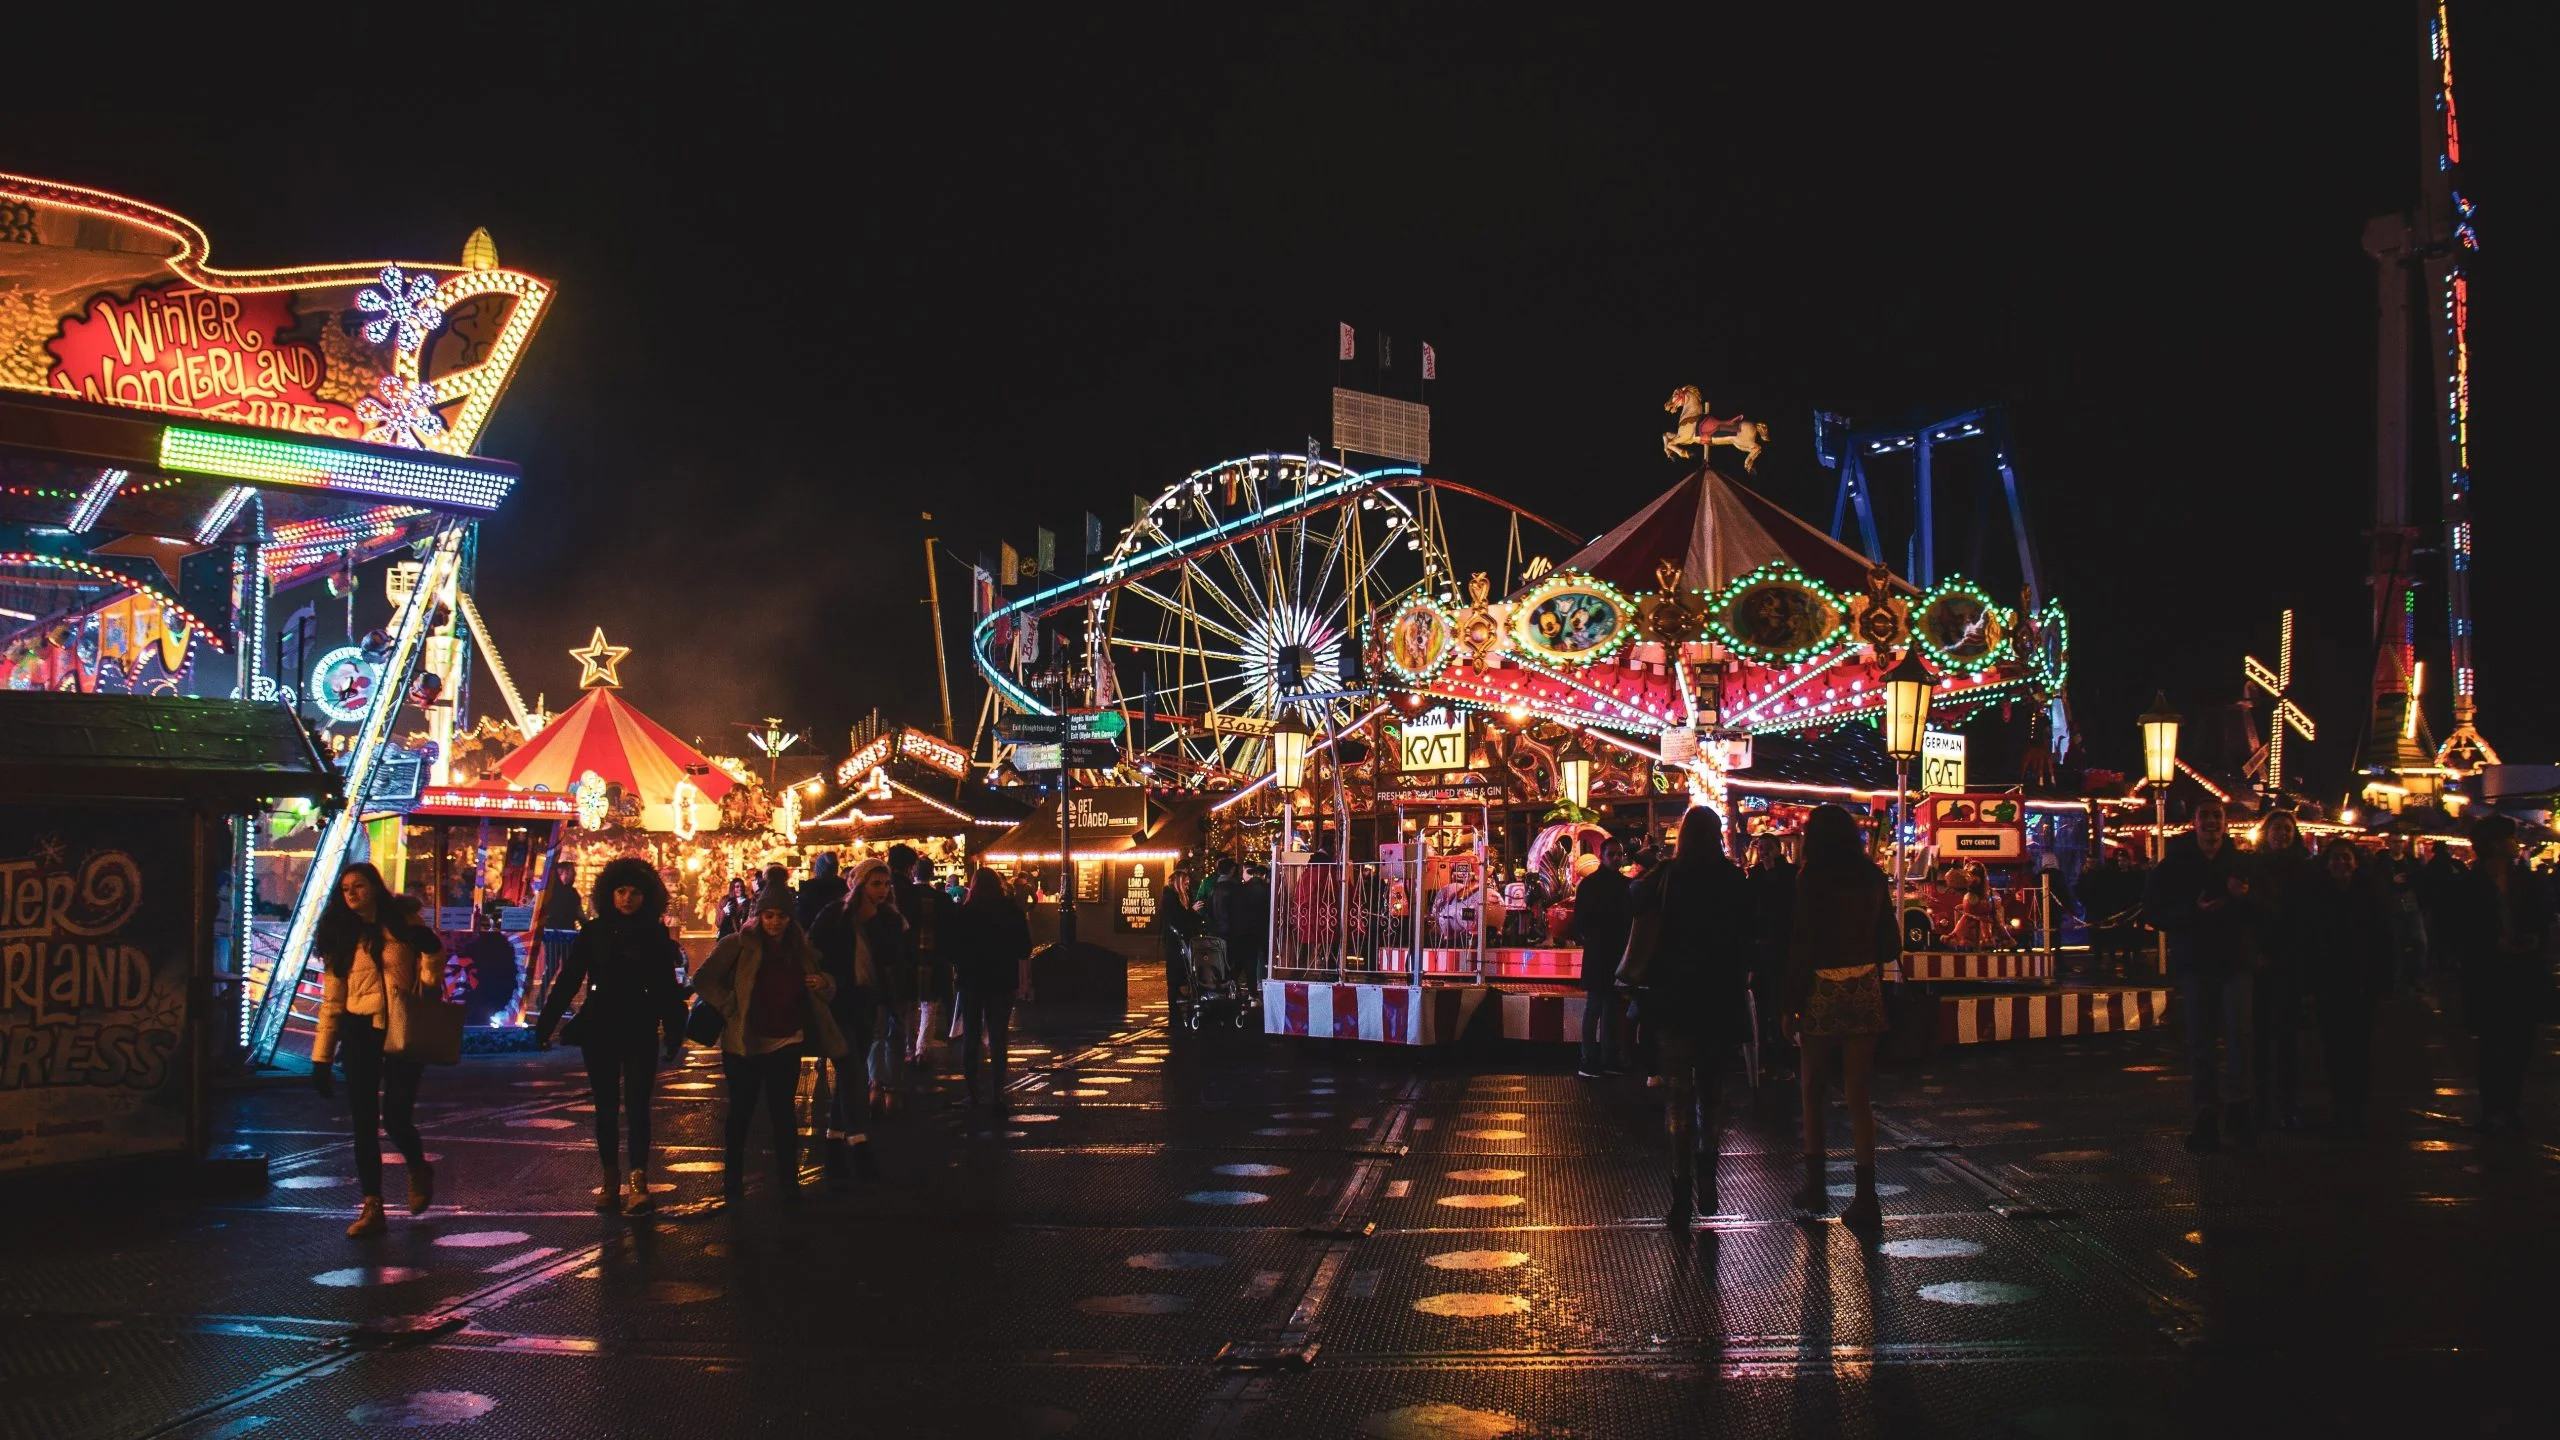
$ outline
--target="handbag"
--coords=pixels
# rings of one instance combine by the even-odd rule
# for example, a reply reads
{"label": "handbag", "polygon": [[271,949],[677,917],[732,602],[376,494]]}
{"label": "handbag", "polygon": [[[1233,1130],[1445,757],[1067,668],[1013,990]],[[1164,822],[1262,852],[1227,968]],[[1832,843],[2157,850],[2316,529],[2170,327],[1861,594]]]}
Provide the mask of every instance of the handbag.
{"label": "handbag", "polygon": [[1632,988],[1643,988],[1648,982],[1650,969],[1657,951],[1662,921],[1662,907],[1657,905],[1632,916],[1627,944],[1613,977],[1617,985]]}
{"label": "handbag", "polygon": [[448,1065],[460,1063],[465,1005],[430,994],[392,1006],[393,1032],[386,1037],[385,1054],[428,1064]]}
{"label": "handbag", "polygon": [[698,995],[684,1022],[684,1038],[692,1043],[709,1048],[717,1048],[721,1045],[726,1025],[726,1015],[705,998]]}

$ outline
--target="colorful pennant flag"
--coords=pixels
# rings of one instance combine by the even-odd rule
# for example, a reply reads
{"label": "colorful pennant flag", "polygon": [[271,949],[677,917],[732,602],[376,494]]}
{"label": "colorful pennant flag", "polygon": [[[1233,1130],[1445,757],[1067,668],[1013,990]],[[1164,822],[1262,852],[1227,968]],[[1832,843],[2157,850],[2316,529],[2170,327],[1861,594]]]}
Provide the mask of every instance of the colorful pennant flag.
{"label": "colorful pennant flag", "polygon": [[1421,377],[1426,380],[1436,379],[1436,353],[1434,347],[1426,341],[1421,347]]}
{"label": "colorful pennant flag", "polygon": [[999,570],[999,583],[1007,589],[1020,583],[1021,557],[1018,551],[1008,543],[1000,543]]}
{"label": "colorful pennant flag", "polygon": [[1338,359],[1346,362],[1354,359],[1356,354],[1355,331],[1349,323],[1339,324],[1339,340]]}

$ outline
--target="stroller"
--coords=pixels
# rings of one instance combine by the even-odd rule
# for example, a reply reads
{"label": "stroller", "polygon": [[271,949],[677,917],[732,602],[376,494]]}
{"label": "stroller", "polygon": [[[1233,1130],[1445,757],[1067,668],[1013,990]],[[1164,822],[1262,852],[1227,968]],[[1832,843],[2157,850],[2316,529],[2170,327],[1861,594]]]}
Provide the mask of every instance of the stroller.
{"label": "stroller", "polygon": [[1224,939],[1202,933],[1182,937],[1188,972],[1188,998],[1178,1007],[1177,1020],[1195,1030],[1204,1030],[1213,1026],[1231,1024],[1239,1028],[1250,1028],[1256,1023],[1254,999],[1234,976]]}

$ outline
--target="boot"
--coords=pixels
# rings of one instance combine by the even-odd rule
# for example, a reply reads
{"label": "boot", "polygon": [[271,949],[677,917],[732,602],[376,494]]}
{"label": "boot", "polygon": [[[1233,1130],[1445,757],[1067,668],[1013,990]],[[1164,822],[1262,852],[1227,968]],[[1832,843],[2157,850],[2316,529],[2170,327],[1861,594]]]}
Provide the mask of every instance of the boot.
{"label": "boot", "polygon": [[1713,1151],[1702,1151],[1696,1157],[1694,1198],[1697,1212],[1703,1216],[1711,1216],[1721,1213],[1717,1171],[1718,1154]]}
{"label": "boot", "polygon": [[2211,1107],[2199,1107],[2194,1126],[2183,1143],[2190,1153],[2204,1154],[2217,1152],[2221,1147],[2218,1119]]}
{"label": "boot", "polygon": [[435,1173],[432,1165],[422,1160],[406,1167],[409,1193],[409,1209],[412,1216],[424,1213],[432,1204],[435,1182]]}
{"label": "boot", "polygon": [[872,1145],[866,1140],[859,1140],[849,1146],[854,1174],[857,1178],[867,1181],[875,1181],[881,1178]]}
{"label": "boot", "polygon": [[594,1209],[600,1213],[617,1213],[621,1205],[620,1183],[614,1168],[608,1168],[604,1171],[602,1184],[596,1189]]}
{"label": "boot", "polygon": [[2230,1102],[2226,1108],[2226,1124],[2232,1146],[2236,1149],[2248,1149],[2254,1144],[2255,1133],[2250,1108],[2248,1102]]}
{"label": "boot", "polygon": [[825,1178],[831,1184],[840,1183],[851,1178],[851,1169],[846,1152],[849,1146],[843,1137],[831,1136],[826,1139]]}
{"label": "boot", "polygon": [[1663,1223],[1665,1228],[1676,1233],[1686,1233],[1691,1229],[1693,1221],[1692,1194],[1692,1180],[1689,1176],[1676,1175],[1672,1178],[1670,1206]]}
{"label": "boot", "polygon": [[362,1202],[358,1216],[345,1232],[349,1238],[361,1238],[382,1234],[388,1227],[382,1202],[378,1197],[366,1195]]}
{"label": "boot", "polygon": [[1855,1196],[1841,1215],[1843,1226],[1862,1234],[1873,1234],[1881,1231],[1880,1201],[1875,1188],[1875,1167],[1871,1163],[1854,1166]]}
{"label": "boot", "polygon": [[1826,1176],[1826,1156],[1817,1151],[1805,1157],[1805,1183],[1792,1198],[1791,1204],[1802,1216],[1810,1218],[1824,1216],[1830,1213],[1830,1200]]}
{"label": "boot", "polygon": [[630,1173],[623,1203],[624,1214],[644,1214],[653,1208],[654,1201],[648,1185],[645,1169],[634,1169]]}

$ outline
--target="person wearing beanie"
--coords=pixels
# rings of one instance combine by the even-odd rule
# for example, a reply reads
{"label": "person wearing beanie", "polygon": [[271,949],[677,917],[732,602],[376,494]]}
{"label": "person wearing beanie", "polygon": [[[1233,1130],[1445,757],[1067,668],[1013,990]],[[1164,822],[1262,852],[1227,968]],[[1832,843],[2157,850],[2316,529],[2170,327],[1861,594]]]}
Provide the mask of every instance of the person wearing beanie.
{"label": "person wearing beanie", "polygon": [[[563,1014],[584,986],[585,1000],[563,1034],[583,1051],[595,1117],[597,1150],[604,1174],[597,1209],[637,1214],[650,1210],[651,1106],[655,1075],[660,1061],[674,1062],[681,1044],[684,1014],[683,952],[662,922],[668,899],[662,878],[646,860],[626,855],[609,863],[597,874],[592,893],[594,917],[583,924],[542,1004],[534,1030],[538,1045],[548,1051]],[[631,1168],[625,1178],[617,1145],[618,1120],[627,1122]]]}
{"label": "person wearing beanie", "polygon": [[848,1047],[828,1005],[837,983],[822,970],[818,955],[794,917],[794,897],[788,886],[768,887],[759,897],[756,923],[720,942],[696,975],[695,990],[723,1016],[722,1062],[728,1093],[725,1138],[724,1194],[733,1200],[743,1194],[746,1144],[759,1101],[768,1115],[779,1193],[787,1205],[798,1202],[799,1164],[794,1107],[799,1060],[805,1052],[831,1060],[844,1058]]}
{"label": "person wearing beanie", "polygon": [[1787,1031],[1800,1047],[1805,1180],[1793,1203],[1805,1216],[1825,1215],[1830,1210],[1824,1125],[1830,1059],[1840,1055],[1854,1149],[1855,1196],[1842,1214],[1842,1224],[1866,1234],[1880,1230],[1882,1217],[1876,1187],[1871,1082],[1879,1037],[1889,1029],[1882,992],[1882,965],[1899,961],[1899,942],[1890,884],[1865,850],[1856,823],[1845,810],[1828,804],[1811,813],[1803,828],[1803,849],[1783,988]]}

